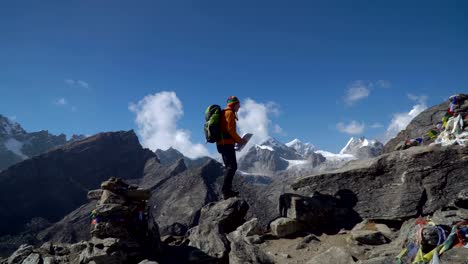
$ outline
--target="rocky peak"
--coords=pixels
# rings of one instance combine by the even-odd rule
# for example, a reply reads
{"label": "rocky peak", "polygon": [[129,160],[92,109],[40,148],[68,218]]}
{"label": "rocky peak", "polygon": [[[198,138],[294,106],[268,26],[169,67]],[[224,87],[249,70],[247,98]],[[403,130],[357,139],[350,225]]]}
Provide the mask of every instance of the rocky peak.
{"label": "rocky peak", "polygon": [[285,144],[287,146],[294,149],[300,154],[307,156],[314,154],[314,152],[316,149],[314,145],[308,142],[306,143],[301,142],[298,138],[295,139]]}
{"label": "rocky peak", "polygon": [[0,136],[17,136],[22,135],[26,133],[24,129],[17,123],[13,121],[2,115],[0,115]]}
{"label": "rocky peak", "polygon": [[364,137],[356,138],[352,136],[346,145],[340,152],[340,154],[350,154],[354,156],[359,159],[371,158],[380,155],[383,149],[383,144],[376,140],[370,140]]}
{"label": "rocky peak", "polygon": [[169,149],[165,150],[157,149],[155,152],[161,163],[162,164],[170,164],[180,159],[182,159],[185,157],[182,153],[175,149],[171,147]]}
{"label": "rocky peak", "polygon": [[[253,174],[264,175],[274,175],[279,172],[295,168],[292,170],[311,170],[321,162],[323,162],[323,157],[318,154],[312,153],[308,155],[304,155],[295,149],[284,144],[272,137],[268,137],[259,144],[251,147],[239,160],[239,166],[240,170]],[[292,143],[299,144],[298,140]]]}

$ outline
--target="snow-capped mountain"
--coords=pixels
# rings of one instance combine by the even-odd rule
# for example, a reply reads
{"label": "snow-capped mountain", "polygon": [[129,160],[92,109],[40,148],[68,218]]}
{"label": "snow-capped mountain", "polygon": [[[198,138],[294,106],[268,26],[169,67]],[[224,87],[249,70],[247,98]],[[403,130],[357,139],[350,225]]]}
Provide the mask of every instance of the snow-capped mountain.
{"label": "snow-capped mountain", "polygon": [[382,143],[376,140],[370,140],[363,137],[357,138],[351,137],[351,138],[346,145],[340,152],[340,154],[349,154],[354,156],[358,159],[365,159],[375,157],[381,154],[384,147]]}
{"label": "snow-capped mountain", "polygon": [[321,155],[325,158],[325,160],[322,164],[321,163],[319,168],[316,169],[319,171],[326,171],[336,169],[341,167],[348,162],[352,160],[358,159],[354,156],[350,154],[337,154],[322,150],[317,150],[319,151],[314,152]]}
{"label": "snow-capped mountain", "polygon": [[297,138],[285,144],[287,146],[294,149],[300,154],[304,156],[307,156],[313,154],[316,150],[315,146],[312,144],[308,142],[307,143],[303,143],[298,139]]}
{"label": "snow-capped mountain", "polygon": [[4,116],[0,115],[0,171],[16,163],[45,152],[54,147],[65,144],[69,142],[79,140],[84,138],[84,136],[80,136],[74,135],[68,142],[65,135],[61,134],[57,136],[48,133],[48,131],[43,131],[28,133],[16,122],[11,120]]}
{"label": "snow-capped mountain", "polygon": [[380,155],[384,145],[376,140],[369,140],[365,138],[351,138],[344,148],[337,154],[322,150],[318,150],[310,143],[302,143],[299,139],[295,139],[285,144],[284,144],[273,138],[269,137],[258,144],[250,147],[245,155],[239,158],[239,169],[244,173],[248,173],[260,175],[275,175],[287,173],[287,175],[311,173],[319,171],[326,171],[339,168],[351,160],[371,158]]}
{"label": "snow-capped mountain", "polygon": [[[313,153],[306,156],[300,153],[294,148],[288,146],[271,137],[269,137],[258,144],[251,147],[246,154],[239,158],[239,169],[244,172],[253,173],[259,175],[272,175],[279,172],[299,168],[312,168],[325,159],[321,155]],[[296,145],[299,149],[304,146]],[[300,141],[296,141],[298,144]]]}

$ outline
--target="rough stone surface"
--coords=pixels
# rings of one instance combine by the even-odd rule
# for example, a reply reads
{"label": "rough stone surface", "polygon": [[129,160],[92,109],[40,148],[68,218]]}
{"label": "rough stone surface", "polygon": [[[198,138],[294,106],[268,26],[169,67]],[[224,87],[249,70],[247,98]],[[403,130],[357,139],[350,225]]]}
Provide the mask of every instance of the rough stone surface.
{"label": "rough stone surface", "polygon": [[[179,223],[190,228],[196,226],[199,221],[201,209],[204,205],[220,200],[220,192],[223,170],[222,165],[214,160],[210,160],[200,168],[190,169],[163,179],[158,179],[155,185],[147,185],[152,191],[152,196],[149,202],[153,214],[157,222],[161,224],[162,235],[178,235],[171,232],[171,226],[175,223]],[[156,175],[148,174],[145,183],[150,178],[157,178]]]}
{"label": "rough stone surface", "polygon": [[281,238],[290,236],[296,234],[304,229],[304,225],[298,221],[293,219],[283,217],[275,220],[270,224],[271,229],[271,233],[275,236]]}
{"label": "rough stone surface", "polygon": [[430,214],[452,202],[461,190],[468,188],[468,158],[468,148],[459,146],[442,147],[438,146],[430,146],[426,147],[415,147],[402,151],[398,151],[383,155],[373,159],[349,162],[345,167],[338,170],[326,173],[313,175],[297,180],[292,186],[300,193],[307,196],[316,191],[332,194],[340,190],[346,189],[355,194],[357,203],[353,208],[362,218],[399,220],[425,214]]}
{"label": "rough stone surface", "polygon": [[248,209],[248,205],[245,201],[238,198],[231,198],[217,203],[210,203],[203,207],[201,211],[200,224],[197,226],[189,230],[189,234],[188,238],[189,242],[189,246],[194,246],[210,256],[221,260],[222,261],[227,261],[229,250],[230,252],[230,244],[226,236],[226,234],[234,230],[243,223],[245,222],[244,218]]}

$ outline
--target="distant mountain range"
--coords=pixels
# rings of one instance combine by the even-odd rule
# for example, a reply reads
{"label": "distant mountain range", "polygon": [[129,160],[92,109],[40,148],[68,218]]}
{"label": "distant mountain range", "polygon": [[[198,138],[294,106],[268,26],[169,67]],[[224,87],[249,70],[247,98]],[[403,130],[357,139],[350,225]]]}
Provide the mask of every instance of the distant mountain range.
{"label": "distant mountain range", "polygon": [[379,155],[383,148],[383,144],[375,140],[369,140],[365,138],[351,138],[347,144],[339,154],[336,154],[321,150],[317,150],[313,144],[309,143],[302,143],[299,139],[295,139],[288,143],[284,144],[273,138],[269,137],[259,144],[253,146],[243,155],[239,159],[239,169],[243,172],[249,174],[279,176],[284,176],[284,172],[289,175],[305,174],[320,171],[325,171],[338,168],[342,166],[350,160],[371,158]]}
{"label": "distant mountain range", "polygon": [[12,165],[24,160],[46,152],[55,147],[84,138],[86,137],[82,135],[73,135],[70,140],[66,140],[66,135],[62,134],[57,136],[51,134],[46,130],[28,133],[17,123],[0,114],[0,171],[5,169]]}
{"label": "distant mountain range", "polygon": [[[301,142],[298,138],[284,144],[272,137],[268,137],[258,144],[252,146],[238,157],[239,172],[249,177],[275,177],[286,172],[293,175],[297,173],[303,174],[318,171],[324,171],[341,167],[350,160],[371,158],[377,156],[382,152],[383,144],[375,140],[370,140],[363,137],[359,138],[351,138],[343,149],[337,154],[322,150],[317,150],[313,144]],[[74,135],[67,141],[65,134],[55,135],[51,134],[46,130],[28,133],[17,123],[0,114],[0,171],[19,162],[46,152],[59,146],[85,138],[83,135]],[[166,150],[157,149],[155,152],[162,164],[170,165],[182,158],[188,168],[198,167],[207,162],[208,157],[203,157],[196,159],[189,159],[173,147]]]}

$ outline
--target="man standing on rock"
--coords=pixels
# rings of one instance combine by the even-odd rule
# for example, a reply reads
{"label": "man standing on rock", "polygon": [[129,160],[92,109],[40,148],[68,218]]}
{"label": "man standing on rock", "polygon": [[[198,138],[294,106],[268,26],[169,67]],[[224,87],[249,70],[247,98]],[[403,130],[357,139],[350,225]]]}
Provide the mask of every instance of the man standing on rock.
{"label": "man standing on rock", "polygon": [[217,151],[221,154],[225,166],[224,179],[222,190],[223,198],[227,199],[238,195],[238,192],[232,190],[232,184],[233,178],[237,169],[237,163],[235,149],[234,147],[235,143],[246,144],[246,140],[242,139],[237,133],[236,128],[237,113],[240,107],[240,102],[236,96],[230,96],[227,100],[227,107],[222,112],[220,120],[221,132],[221,138],[217,142]]}

